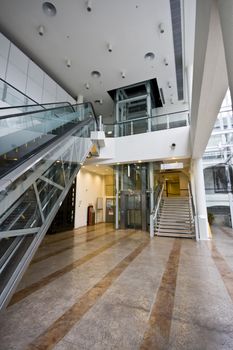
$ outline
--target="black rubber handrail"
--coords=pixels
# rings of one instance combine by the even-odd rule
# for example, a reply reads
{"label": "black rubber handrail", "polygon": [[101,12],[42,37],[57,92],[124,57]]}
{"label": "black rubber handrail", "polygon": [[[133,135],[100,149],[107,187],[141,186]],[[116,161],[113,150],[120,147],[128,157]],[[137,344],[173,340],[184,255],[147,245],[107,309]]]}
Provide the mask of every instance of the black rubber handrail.
{"label": "black rubber handrail", "polygon": [[22,95],[32,101],[36,103],[34,104],[39,104],[39,103],[24,93],[12,85],[3,79],[1,77],[0,80],[1,81],[9,86],[13,89],[15,90]]}
{"label": "black rubber handrail", "polygon": [[[1,81],[5,84],[9,86],[13,89],[15,90],[22,95],[28,99],[34,102],[35,104],[41,106],[39,105],[43,105],[36,101],[32,98],[27,95],[15,87],[5,80],[1,78],[0,77],[0,81]],[[73,105],[69,102],[67,101],[64,103],[67,103],[71,105]],[[59,101],[58,103],[60,103]],[[49,102],[48,104],[50,104]]]}
{"label": "black rubber handrail", "polygon": [[22,105],[14,106],[0,107],[0,110],[4,110],[13,109],[21,108],[36,107],[41,107],[45,109],[47,109],[43,106],[50,105],[67,104],[70,106],[71,106],[73,105],[69,102],[65,101],[66,102],[55,102],[39,104]]}
{"label": "black rubber handrail", "polygon": [[[34,111],[24,112],[13,114],[2,116],[1,115],[0,120],[8,119],[21,116],[36,114],[44,112],[43,110],[37,110],[39,111]],[[71,106],[74,110],[74,107],[81,105],[90,105],[92,109],[94,117],[95,117],[96,121],[97,121],[93,106],[91,102],[86,102],[84,103],[83,103],[71,105]],[[46,112],[56,110],[62,109],[63,108],[67,106],[60,106],[62,107],[57,107],[46,109],[45,110]],[[69,107],[68,105],[67,107]]]}

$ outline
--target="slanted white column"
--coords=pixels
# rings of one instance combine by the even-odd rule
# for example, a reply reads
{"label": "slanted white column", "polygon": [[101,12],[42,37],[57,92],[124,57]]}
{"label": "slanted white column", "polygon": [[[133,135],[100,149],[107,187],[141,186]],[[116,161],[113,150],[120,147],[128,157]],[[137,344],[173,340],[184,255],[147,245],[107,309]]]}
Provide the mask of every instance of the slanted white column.
{"label": "slanted white column", "polygon": [[196,212],[196,221],[197,225],[196,229],[198,230],[198,238],[201,240],[207,240],[209,239],[208,232],[208,222],[206,204],[205,194],[204,177],[203,172],[202,159],[200,158],[196,158],[198,159],[193,159],[193,171],[195,186],[195,190]]}
{"label": "slanted white column", "polygon": [[233,1],[231,0],[217,0],[217,2],[219,13],[221,27],[225,53],[226,64],[227,68],[227,72],[232,102],[233,100],[233,46],[232,42],[233,26]]}

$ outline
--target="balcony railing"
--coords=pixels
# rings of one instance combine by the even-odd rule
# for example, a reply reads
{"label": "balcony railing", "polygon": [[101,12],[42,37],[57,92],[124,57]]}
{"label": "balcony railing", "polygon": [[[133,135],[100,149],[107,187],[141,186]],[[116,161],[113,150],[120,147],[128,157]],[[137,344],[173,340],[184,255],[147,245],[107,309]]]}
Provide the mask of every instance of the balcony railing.
{"label": "balcony railing", "polygon": [[163,130],[181,127],[189,125],[189,111],[179,112],[175,113],[159,115],[151,117],[144,117],[120,122],[113,124],[104,124],[104,130],[107,137],[116,137],[132,135],[154,131]]}

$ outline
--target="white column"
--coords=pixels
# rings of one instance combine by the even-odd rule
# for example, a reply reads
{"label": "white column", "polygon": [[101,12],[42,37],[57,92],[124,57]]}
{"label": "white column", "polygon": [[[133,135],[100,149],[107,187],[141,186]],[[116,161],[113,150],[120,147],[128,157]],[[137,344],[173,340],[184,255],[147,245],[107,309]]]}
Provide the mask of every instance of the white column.
{"label": "white column", "polygon": [[224,45],[225,55],[227,70],[229,85],[231,96],[232,102],[233,100],[233,63],[232,65],[233,59],[233,47],[232,43],[233,25],[233,1],[231,0],[217,0],[218,7],[222,32],[223,41]]}
{"label": "white column", "polygon": [[196,221],[197,225],[196,229],[198,230],[198,238],[201,240],[208,240],[208,221],[206,205],[205,193],[204,178],[203,171],[202,160],[203,159],[199,158],[193,160],[193,171],[195,186],[195,191],[196,213]]}

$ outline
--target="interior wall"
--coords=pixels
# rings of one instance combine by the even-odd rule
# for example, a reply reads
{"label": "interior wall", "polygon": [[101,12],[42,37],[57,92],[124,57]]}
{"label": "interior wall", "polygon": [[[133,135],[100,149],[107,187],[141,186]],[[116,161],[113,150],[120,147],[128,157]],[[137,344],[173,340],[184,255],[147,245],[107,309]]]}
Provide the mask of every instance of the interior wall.
{"label": "interior wall", "polygon": [[[75,221],[75,228],[81,227],[87,225],[87,209],[88,205],[93,205],[95,210],[95,223],[99,223],[104,221],[105,219],[105,177],[88,171],[82,168],[79,172],[77,176],[76,198]],[[96,206],[98,197],[103,198],[103,210],[97,210]]]}
{"label": "interior wall", "polygon": [[75,103],[75,100],[62,88],[28,57],[11,42],[2,34],[0,32],[0,77],[34,100],[39,103],[54,102],[62,102],[67,101],[71,103]]}

